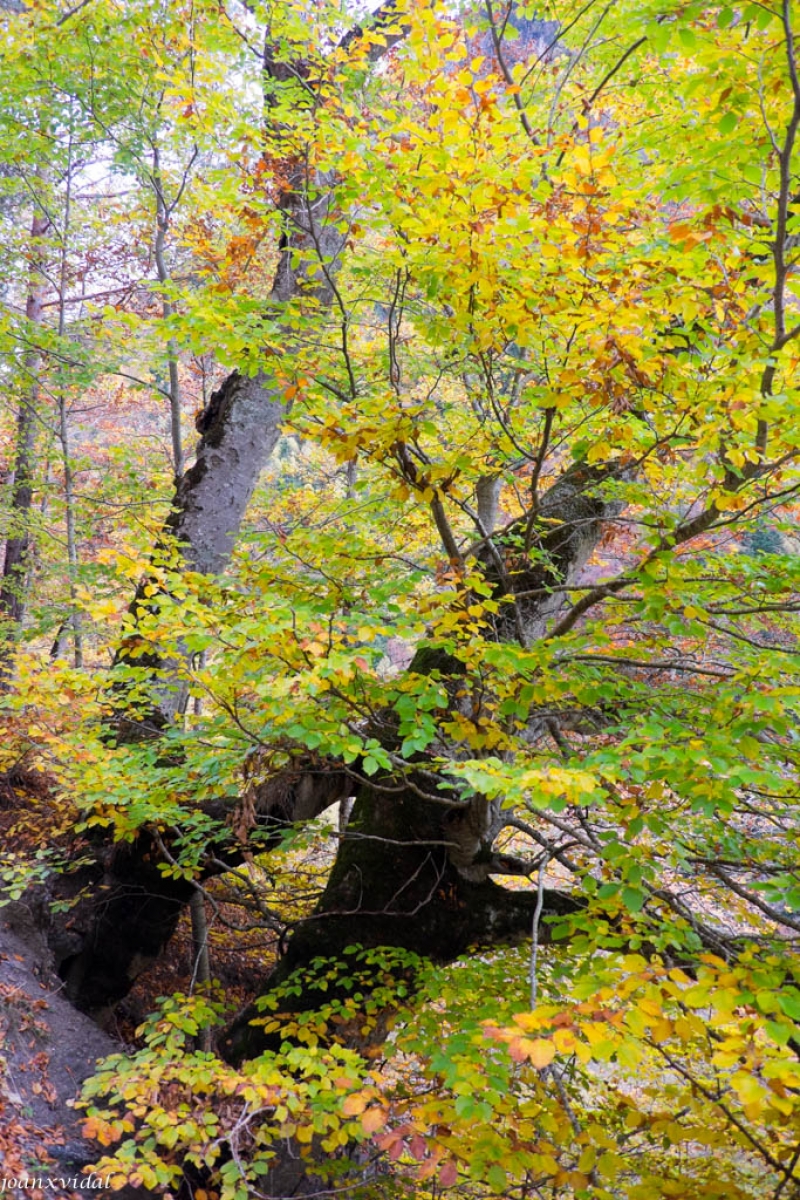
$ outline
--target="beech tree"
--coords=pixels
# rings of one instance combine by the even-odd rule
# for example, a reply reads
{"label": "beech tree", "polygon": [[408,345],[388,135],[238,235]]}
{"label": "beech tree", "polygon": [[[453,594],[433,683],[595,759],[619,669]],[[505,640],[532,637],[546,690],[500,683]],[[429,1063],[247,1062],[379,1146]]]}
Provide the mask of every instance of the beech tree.
{"label": "beech tree", "polygon": [[[256,1002],[233,1016],[208,993],[169,1000],[144,1030],[145,1048],[108,1061],[88,1087],[87,1134],[109,1149],[97,1166],[118,1181],[241,1197],[461,1189],[462,1195],[661,1196],[789,1194],[797,1187],[797,918],[795,694],[797,567],[793,529],[797,444],[794,200],[800,95],[790,6],[569,6],[550,19],[529,5],[475,5],[456,15],[424,0],[387,4],[355,24],[338,8],[286,3],[209,15],[211,35],[193,25],[187,50],[177,7],[168,26],[193,63],[257,46],[264,104],[238,215],[274,236],[272,283],[261,297],[164,290],[161,314],[174,383],[182,355],[204,345],[235,366],[199,416],[196,459],[179,480],[154,552],[120,573],[140,577],[101,696],[89,671],[60,674],[80,712],[35,729],[81,813],[80,862],[48,884],[59,900],[79,898],[51,935],[69,997],[102,1017],[163,952],[189,899],[243,862],[283,945]],[[355,799],[322,894],[302,918],[281,916],[256,872],[333,803]],[[199,143],[224,125],[201,69],[173,90]],[[287,434],[308,449],[298,482],[274,477],[269,500],[254,497],[269,457]],[[98,6],[69,14],[78,44],[116,14]],[[20,676],[44,710],[61,711],[29,662]],[[225,1018],[211,1054],[188,1039]],[[86,618],[102,626],[106,599],[85,595]],[[403,647],[405,667],[387,661],[387,641]]]}

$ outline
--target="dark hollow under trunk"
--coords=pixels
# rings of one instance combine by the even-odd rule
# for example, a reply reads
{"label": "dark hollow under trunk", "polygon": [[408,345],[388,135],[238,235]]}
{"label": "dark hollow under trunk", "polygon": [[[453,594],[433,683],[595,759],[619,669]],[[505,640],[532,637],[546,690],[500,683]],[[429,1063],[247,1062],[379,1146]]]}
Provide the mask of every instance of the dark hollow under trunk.
{"label": "dark hollow under trunk", "polygon": [[[117,845],[89,905],[80,905],[70,913],[71,938],[54,947],[59,975],[64,979],[66,995],[76,1006],[101,1021],[117,1002],[125,997],[140,974],[160,956],[174,933],[184,907],[190,900],[195,888],[189,880],[165,876],[158,868],[159,856],[154,840],[144,831],[134,842]],[[85,914],[86,928],[80,929]]]}
{"label": "dark hollow under trunk", "polygon": [[[101,1019],[131,990],[139,976],[160,957],[173,935],[184,908],[197,891],[194,882],[163,872],[165,832],[162,841],[145,827],[132,842],[97,846],[97,863],[60,876],[54,885],[57,899],[71,900],[83,893],[77,904],[51,923],[48,936],[58,970],[66,985],[66,994],[76,1007]],[[264,854],[279,844],[292,824],[309,821],[349,794],[350,780],[343,772],[302,770],[285,772],[255,787],[252,798],[259,839],[247,848]],[[202,878],[207,879],[241,863],[246,849],[224,824],[236,818],[233,805],[222,801],[205,804],[203,811],[221,822],[219,837],[207,842]]]}

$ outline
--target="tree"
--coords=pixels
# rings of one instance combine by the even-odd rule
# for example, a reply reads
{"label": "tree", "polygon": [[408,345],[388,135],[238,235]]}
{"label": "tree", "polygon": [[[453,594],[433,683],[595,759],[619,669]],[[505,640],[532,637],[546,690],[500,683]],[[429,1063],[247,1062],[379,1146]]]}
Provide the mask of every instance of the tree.
{"label": "tree", "polygon": [[[206,1000],[170,1004],[151,1024],[147,1048],[97,1077],[89,1121],[119,1175],[173,1187],[186,1167],[209,1171],[224,1194],[306,1195],[363,1182],[368,1140],[424,1192],[425,1180],[503,1195],[762,1195],[765,1170],[775,1197],[796,1186],[797,883],[792,675],[797,566],[790,553],[745,555],[744,533],[765,516],[790,535],[797,449],[791,278],[799,89],[789,7],[574,10],[558,30],[489,4],[459,21],[424,3],[384,9],[368,27],[344,35],[290,3],[267,14],[266,138],[259,163],[279,231],[276,276],[245,369],[231,373],[203,415],[197,460],[180,481],[162,546],[137,593],[116,664],[117,745],[104,725],[81,724],[74,776],[90,826],[117,837],[91,876],[106,886],[63,973],[75,1002],[95,1011],[121,998],[144,963],[157,956],[197,887],[348,794],[357,800],[316,908],[293,927],[260,999],[224,1030],[218,1060],[187,1050],[186,1036],[216,1015]],[[228,565],[262,466],[286,427],[315,447],[311,470],[359,458],[359,478],[291,487],[270,501],[270,529]],[[533,933],[527,982],[501,958],[462,988],[422,963],[448,964],[474,947],[510,944]],[[394,1087],[369,1069],[399,1014],[395,1044],[415,1061]],[[455,1036],[442,1048],[428,1018],[401,1015],[411,996],[433,1003],[439,986],[447,995],[438,1018]],[[390,635],[414,655],[402,673],[382,669]],[[207,698],[197,720],[182,711],[193,689]],[[647,1077],[660,1067],[671,1079],[650,1096]],[[495,877],[536,877],[520,891]]]}

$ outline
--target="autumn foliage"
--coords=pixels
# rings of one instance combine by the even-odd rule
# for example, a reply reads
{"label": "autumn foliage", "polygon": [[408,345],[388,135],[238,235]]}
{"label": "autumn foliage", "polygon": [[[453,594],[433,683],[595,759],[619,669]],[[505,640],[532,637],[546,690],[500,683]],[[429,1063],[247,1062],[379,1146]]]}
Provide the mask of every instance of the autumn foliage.
{"label": "autumn foliage", "polygon": [[[22,606],[4,605],[1,771],[31,770],[48,783],[4,823],[6,897],[44,888],[59,920],[97,940],[101,887],[123,877],[173,906],[141,943],[156,962],[194,893],[220,942],[235,949],[243,922],[264,932],[261,974],[225,987],[193,977],[156,1004],[129,1048],[103,1063],[84,1089],[85,1129],[104,1177],[198,1200],[288,1195],[573,1197],[584,1200],[800,1196],[800,1033],[797,724],[800,297],[797,288],[800,96],[793,10],[788,3],[442,4],[400,0],[357,22],[344,3],[93,2],[4,11],[0,111],[0,339],[4,538],[23,552],[3,580]],[[185,517],[210,471],[240,484],[248,455],[233,440],[241,412],[261,395],[276,430],[209,572]],[[81,1008],[110,1009],[145,963],[140,946],[109,983],[81,979],[65,953],[61,975]],[[320,814],[355,796],[350,824]]]}

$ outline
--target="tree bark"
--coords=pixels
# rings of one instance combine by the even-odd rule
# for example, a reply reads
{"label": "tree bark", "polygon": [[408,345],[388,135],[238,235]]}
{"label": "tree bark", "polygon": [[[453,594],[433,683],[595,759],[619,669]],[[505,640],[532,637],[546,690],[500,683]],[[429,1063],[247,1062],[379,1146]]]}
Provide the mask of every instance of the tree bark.
{"label": "tree bark", "polygon": [[[69,937],[65,937],[62,922],[55,921],[49,941],[55,954],[58,973],[65,982],[65,993],[75,1006],[92,1015],[100,1024],[104,1024],[115,1004],[129,992],[139,975],[157,959],[172,936],[184,907],[196,892],[192,881],[165,876],[158,868],[159,859],[156,844],[145,830],[134,842],[121,844],[107,849],[105,872],[100,866],[95,872],[91,901],[86,906],[79,904],[68,914]],[[66,875],[56,883],[57,896],[72,889],[72,878]]]}

